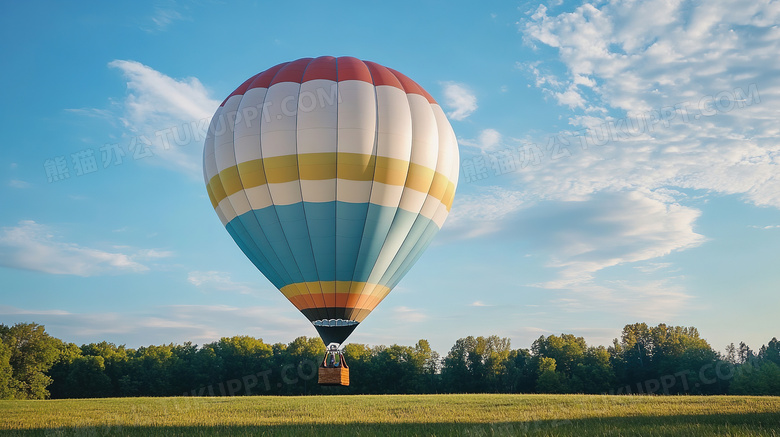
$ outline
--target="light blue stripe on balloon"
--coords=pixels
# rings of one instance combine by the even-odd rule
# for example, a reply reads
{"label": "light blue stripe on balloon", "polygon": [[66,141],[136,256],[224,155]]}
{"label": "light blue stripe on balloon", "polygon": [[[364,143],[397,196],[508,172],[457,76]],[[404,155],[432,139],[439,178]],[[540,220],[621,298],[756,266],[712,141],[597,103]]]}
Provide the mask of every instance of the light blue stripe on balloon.
{"label": "light blue stripe on balloon", "polygon": [[256,214],[245,214],[240,217],[247,233],[252,236],[255,247],[260,253],[259,258],[264,257],[267,262],[276,273],[281,281],[285,284],[290,282],[292,277],[288,269],[279,258],[278,253],[273,251],[264,231],[259,224]]}
{"label": "light blue stripe on balloon", "polygon": [[313,202],[304,202],[303,205],[310,236],[310,241],[316,267],[318,278],[332,277],[336,269],[336,202],[330,202],[317,203]]}
{"label": "light blue stripe on balloon", "polygon": [[432,221],[419,214],[415,217],[415,221],[408,233],[401,247],[388,268],[378,283],[384,285],[388,284],[397,271],[401,268],[403,263],[410,255],[418,242],[423,235],[429,223],[432,223]]}
{"label": "light blue stripe on balloon", "polygon": [[420,215],[421,220],[416,223],[420,227],[424,227],[422,234],[415,238],[407,239],[414,242],[414,246],[405,257],[398,257],[402,259],[401,264],[397,267],[392,266],[388,268],[388,272],[392,272],[390,279],[385,282],[385,278],[379,283],[391,289],[395,287],[417,261],[427,248],[440,228],[432,221]]}
{"label": "light blue stripe on balloon", "polygon": [[354,274],[356,263],[364,228],[369,204],[363,203],[334,202],[336,205],[336,234],[335,261],[336,267],[335,274],[332,280],[351,281]]}
{"label": "light blue stripe on balloon", "polygon": [[[238,232],[231,232],[232,225],[247,215],[254,215],[262,230],[250,227],[250,234],[259,236],[253,239],[261,253],[274,265],[284,266],[284,274],[275,274],[272,268],[264,270],[265,262],[254,263],[278,288],[294,283],[309,281],[366,281],[375,264],[389,232],[394,239],[401,237],[391,232],[395,224],[408,226],[409,220],[416,220],[400,249],[413,257],[425,248],[416,244],[421,237],[431,238],[438,228],[430,219],[401,209],[365,203],[327,202],[302,202],[291,205],[272,206],[247,212],[228,223],[228,230],[242,249],[248,245],[241,239],[248,239],[247,234],[237,239]],[[411,268],[411,260],[405,263],[402,255],[397,255],[390,266],[396,276],[398,270]],[[384,280],[390,281],[390,273],[379,272]],[[248,216],[244,223],[251,224],[254,218]]]}
{"label": "light blue stripe on balloon", "polygon": [[289,245],[277,216],[276,209],[272,206],[264,208],[250,211],[244,214],[254,214],[268,241],[271,250],[278,258],[289,274],[292,283],[304,282],[302,274],[296,263]]}
{"label": "light blue stripe on balloon", "polygon": [[399,252],[403,247],[403,243],[406,241],[419,214],[413,213],[402,209],[398,209],[388,233],[384,244],[382,250],[377,258],[375,266],[366,282],[378,284],[385,275]]}
{"label": "light blue stripe on balloon", "polygon": [[268,262],[263,260],[263,256],[268,254],[260,250],[243,227],[241,221],[236,219],[226,225],[226,229],[238,246],[247,257],[268,279],[277,288],[284,285],[289,279],[285,280],[273,269],[270,266]]}
{"label": "light blue stripe on balloon", "polygon": [[298,268],[303,276],[304,282],[313,282],[319,280],[316,269],[304,208],[302,202],[294,204],[273,206],[275,208],[285,236]]}
{"label": "light blue stripe on balloon", "polygon": [[381,249],[384,245],[386,238],[398,208],[386,207],[374,204],[369,204],[361,244],[352,281],[366,282],[375,264]]}

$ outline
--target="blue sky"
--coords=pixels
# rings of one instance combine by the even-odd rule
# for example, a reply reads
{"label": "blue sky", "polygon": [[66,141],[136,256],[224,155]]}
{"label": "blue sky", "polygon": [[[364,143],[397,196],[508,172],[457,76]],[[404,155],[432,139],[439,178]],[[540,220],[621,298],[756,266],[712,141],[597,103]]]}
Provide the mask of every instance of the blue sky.
{"label": "blue sky", "polygon": [[202,133],[219,102],[247,78],[278,63],[310,55],[355,56],[397,69],[421,84],[446,109],[460,144],[461,176],[452,213],[434,243],[402,282],[350,338],[351,343],[410,344],[423,337],[444,354],[460,336],[495,334],[512,338],[512,347],[527,347],[540,335],[575,333],[593,344],[608,344],[626,323],[641,322],[696,326],[718,351],[731,342],[745,341],[755,349],[780,333],[780,211],[780,58],[780,4],[767,1],[647,1],[637,2],[481,2],[295,3],[142,2],[75,6],[52,2],[3,3],[0,9],[3,146],[0,179],[0,323],[39,322],[58,338],[79,343],[106,340],[131,346],[189,341],[201,344],[226,336],[248,334],[274,343],[317,334],[312,326],[246,259],[219,222],[207,198],[201,174]]}

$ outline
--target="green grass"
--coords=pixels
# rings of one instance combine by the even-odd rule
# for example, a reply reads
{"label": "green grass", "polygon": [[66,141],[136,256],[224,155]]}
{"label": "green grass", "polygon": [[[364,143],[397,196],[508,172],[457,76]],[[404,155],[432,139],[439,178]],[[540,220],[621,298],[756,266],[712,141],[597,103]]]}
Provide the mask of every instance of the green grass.
{"label": "green grass", "polygon": [[49,436],[162,436],[307,435],[324,437],[350,435],[512,436],[516,435],[561,436],[605,435],[616,436],[780,436],[780,397],[692,396],[494,395],[388,395],[381,396],[255,397],[210,398],[129,398],[33,401],[0,401],[0,435]]}

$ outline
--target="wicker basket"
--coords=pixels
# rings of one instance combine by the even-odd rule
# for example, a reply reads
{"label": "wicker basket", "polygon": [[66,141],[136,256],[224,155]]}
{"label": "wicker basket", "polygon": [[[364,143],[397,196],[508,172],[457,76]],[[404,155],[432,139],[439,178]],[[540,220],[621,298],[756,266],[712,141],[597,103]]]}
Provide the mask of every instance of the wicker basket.
{"label": "wicker basket", "polygon": [[318,382],[321,385],[349,386],[349,367],[319,367]]}

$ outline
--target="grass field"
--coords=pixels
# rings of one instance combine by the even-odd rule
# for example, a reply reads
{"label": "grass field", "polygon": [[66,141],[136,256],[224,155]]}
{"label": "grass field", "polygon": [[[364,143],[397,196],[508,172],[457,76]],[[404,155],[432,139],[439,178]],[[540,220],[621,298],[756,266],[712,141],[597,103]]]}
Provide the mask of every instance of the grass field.
{"label": "grass field", "polygon": [[389,395],[383,396],[180,398],[132,398],[32,401],[0,401],[0,435],[49,436],[190,436],[307,435],[323,437],[353,435],[511,436],[515,435],[560,436],[605,435],[616,436],[780,436],[780,397],[612,396],[569,395]]}

